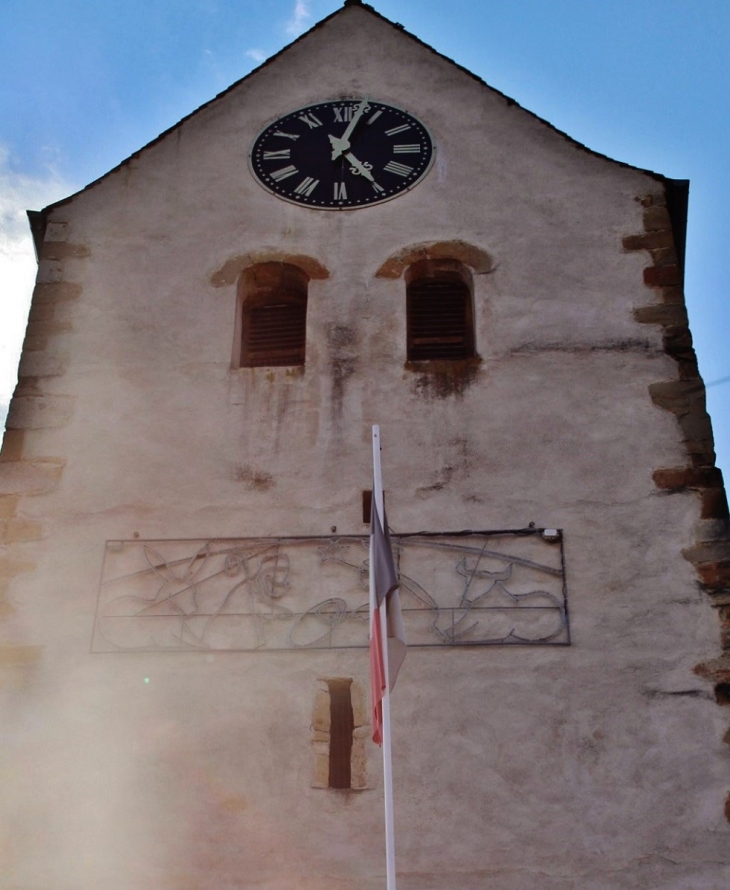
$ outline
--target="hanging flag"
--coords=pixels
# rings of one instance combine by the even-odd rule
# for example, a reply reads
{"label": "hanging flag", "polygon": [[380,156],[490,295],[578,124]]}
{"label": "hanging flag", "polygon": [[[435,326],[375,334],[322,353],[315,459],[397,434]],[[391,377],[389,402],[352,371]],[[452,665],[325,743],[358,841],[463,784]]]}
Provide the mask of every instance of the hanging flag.
{"label": "hanging flag", "polygon": [[[377,509],[377,500],[374,490],[372,498],[370,544],[371,602],[371,629],[370,654],[372,709],[372,739],[382,746],[383,734],[382,700],[386,692],[386,676],[385,659],[387,658],[390,691],[394,687],[398,672],[405,656],[406,644],[403,621],[400,606],[397,577],[385,512],[382,524]],[[380,611],[386,609],[387,640],[382,640]]]}

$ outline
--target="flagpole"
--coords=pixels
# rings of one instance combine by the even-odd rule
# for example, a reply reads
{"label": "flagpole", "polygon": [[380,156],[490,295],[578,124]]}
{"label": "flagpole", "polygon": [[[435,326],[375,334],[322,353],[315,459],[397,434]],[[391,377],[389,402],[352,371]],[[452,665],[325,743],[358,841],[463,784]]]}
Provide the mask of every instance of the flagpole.
{"label": "flagpole", "polygon": [[[387,650],[388,644],[387,621],[385,603],[379,610],[381,637],[384,652],[385,690],[382,701],[382,714],[383,720],[382,737],[385,819],[386,861],[387,890],[396,890],[393,790],[391,745],[390,696],[389,660]],[[380,433],[378,424],[372,426],[373,456],[373,490],[372,494],[379,518],[385,516],[382,483]],[[371,598],[374,598],[373,560],[371,554],[370,573]]]}

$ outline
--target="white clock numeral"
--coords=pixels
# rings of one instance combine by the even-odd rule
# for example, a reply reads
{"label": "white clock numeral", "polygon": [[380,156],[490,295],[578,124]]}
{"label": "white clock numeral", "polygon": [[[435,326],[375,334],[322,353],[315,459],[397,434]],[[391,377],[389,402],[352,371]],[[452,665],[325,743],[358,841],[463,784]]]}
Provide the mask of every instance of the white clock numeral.
{"label": "white clock numeral", "polygon": [[377,182],[373,181],[372,186],[375,192],[377,193],[381,193],[385,191],[383,187],[378,184]]}
{"label": "white clock numeral", "polygon": [[373,124],[378,117],[382,115],[382,110],[378,110],[367,120],[367,124],[369,125]]}
{"label": "white clock numeral", "polygon": [[334,182],[334,200],[347,200],[347,195],[345,183],[340,183]]}
{"label": "white clock numeral", "polygon": [[294,190],[298,194],[310,196],[319,183],[319,180],[309,177],[305,177]]}
{"label": "white clock numeral", "polygon": [[298,171],[296,167],[291,165],[270,173],[271,178],[278,182],[296,174]]}
{"label": "white clock numeral", "polygon": [[414,168],[391,160],[389,163],[385,165],[384,170],[399,176],[405,177],[412,173]]}
{"label": "white clock numeral", "polygon": [[392,136],[404,132],[412,127],[409,125],[405,124],[385,131],[385,135]]}
{"label": "white clock numeral", "polygon": [[287,149],[271,151],[263,151],[263,159],[290,159],[291,149],[287,147]]}
{"label": "white clock numeral", "polygon": [[283,137],[293,140],[297,140],[300,136],[297,134],[291,134],[280,130],[276,130],[272,135],[276,136]]}
{"label": "white clock numeral", "polygon": [[298,119],[304,123],[306,123],[310,129],[318,128],[318,126],[322,126],[322,122],[312,113],[300,115]]}
{"label": "white clock numeral", "polygon": [[393,147],[393,153],[420,153],[421,149],[421,144],[394,144]]}
{"label": "white clock numeral", "polygon": [[353,106],[333,106],[334,120],[336,122],[348,122],[352,120],[354,110]]}

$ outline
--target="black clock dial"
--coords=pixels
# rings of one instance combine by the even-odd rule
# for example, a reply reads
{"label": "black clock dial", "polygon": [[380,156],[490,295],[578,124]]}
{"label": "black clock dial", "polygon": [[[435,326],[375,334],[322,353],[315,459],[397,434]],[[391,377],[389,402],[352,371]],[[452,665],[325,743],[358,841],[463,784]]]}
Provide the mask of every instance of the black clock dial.
{"label": "black clock dial", "polygon": [[395,107],[366,99],[354,99],[322,102],[294,111],[266,127],[254,142],[250,155],[252,172],[263,187],[280,197],[297,204],[327,210],[351,209],[387,201],[416,185],[429,170],[434,156],[434,145],[426,128],[413,116]]}

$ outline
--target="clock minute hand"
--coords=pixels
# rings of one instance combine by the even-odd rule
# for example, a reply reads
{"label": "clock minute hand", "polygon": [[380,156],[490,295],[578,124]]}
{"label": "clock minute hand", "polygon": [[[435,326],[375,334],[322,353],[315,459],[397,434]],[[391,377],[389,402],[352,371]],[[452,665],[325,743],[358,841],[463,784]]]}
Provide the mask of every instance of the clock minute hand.
{"label": "clock minute hand", "polygon": [[331,135],[329,137],[333,149],[332,160],[335,160],[350,148],[350,144],[349,139],[354,129],[368,106],[368,98],[364,98],[360,103],[352,119],[341,137],[335,137]]}
{"label": "clock minute hand", "polygon": [[350,152],[345,152],[344,156],[360,174],[372,182],[374,182],[374,178],[368,169]]}

